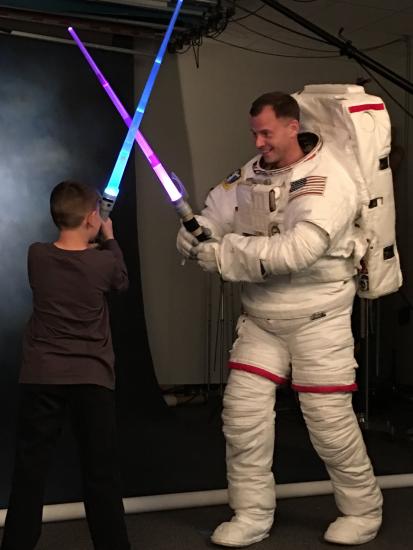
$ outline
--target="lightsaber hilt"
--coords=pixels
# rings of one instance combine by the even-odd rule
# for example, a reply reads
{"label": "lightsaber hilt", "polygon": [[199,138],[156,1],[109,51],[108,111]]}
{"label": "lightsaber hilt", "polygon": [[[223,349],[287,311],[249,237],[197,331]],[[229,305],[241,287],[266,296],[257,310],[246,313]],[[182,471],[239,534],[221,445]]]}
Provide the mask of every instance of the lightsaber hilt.
{"label": "lightsaber hilt", "polygon": [[107,220],[113,208],[116,198],[106,193],[103,193],[100,205],[100,214],[101,218],[105,221]]}
{"label": "lightsaber hilt", "polygon": [[172,203],[177,211],[181,219],[184,226],[190,233],[196,237],[199,242],[207,241],[210,237],[206,235],[203,229],[199,224],[195,217],[189,204],[182,198]]}

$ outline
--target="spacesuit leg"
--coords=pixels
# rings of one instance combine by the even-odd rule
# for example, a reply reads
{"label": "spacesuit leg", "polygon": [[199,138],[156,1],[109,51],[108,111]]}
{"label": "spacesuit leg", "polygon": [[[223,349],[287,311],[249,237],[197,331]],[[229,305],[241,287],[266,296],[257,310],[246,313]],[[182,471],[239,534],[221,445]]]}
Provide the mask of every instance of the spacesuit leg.
{"label": "spacesuit leg", "polygon": [[218,526],[211,537],[212,542],[223,546],[238,547],[247,546],[266,538],[273,522],[275,506],[275,484],[272,469],[274,445],[274,412],[276,385],[273,381],[255,374],[238,370],[232,370],[226,388],[224,397],[223,428],[226,440],[226,451],[229,503],[235,514],[231,520]]}
{"label": "spacesuit leg", "polygon": [[382,495],[372,468],[352,405],[351,392],[338,392],[336,393],[299,393],[300,403],[313,446],[325,464],[333,485],[335,500],[339,509],[344,515],[330,525],[324,535],[325,540],[333,543],[353,545],[365,543],[375,538],[380,527],[382,516]]}

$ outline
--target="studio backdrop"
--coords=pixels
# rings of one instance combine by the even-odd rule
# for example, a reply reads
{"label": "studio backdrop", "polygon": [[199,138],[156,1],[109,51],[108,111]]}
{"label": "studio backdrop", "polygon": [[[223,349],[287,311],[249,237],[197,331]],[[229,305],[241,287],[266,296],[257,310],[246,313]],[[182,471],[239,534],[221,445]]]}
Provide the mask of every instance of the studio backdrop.
{"label": "studio backdrop", "polygon": [[[53,241],[57,234],[49,213],[49,195],[54,185],[65,179],[79,180],[103,190],[126,134],[126,128],[77,48],[73,46],[2,35],[0,39],[0,184],[1,194],[0,237],[0,359],[0,421],[2,446],[0,464],[0,508],[6,507],[10,486],[14,449],[22,334],[31,311],[31,294],[27,279],[26,257],[29,244],[35,241]],[[119,197],[112,214],[116,236],[124,252],[131,282],[128,294],[111,297],[110,304],[118,384],[117,396],[122,426],[133,425],[137,417],[147,414],[159,414],[165,406],[154,375],[148,346],[140,284],[137,236],[135,181],[132,156],[123,180]],[[80,481],[75,475],[77,458],[72,436],[67,429],[57,450],[47,490],[46,502],[62,502],[81,499]],[[93,51],[93,55],[128,110],[134,112],[133,83],[133,58],[129,55],[110,52]],[[139,489],[126,481],[130,493],[138,495]]]}

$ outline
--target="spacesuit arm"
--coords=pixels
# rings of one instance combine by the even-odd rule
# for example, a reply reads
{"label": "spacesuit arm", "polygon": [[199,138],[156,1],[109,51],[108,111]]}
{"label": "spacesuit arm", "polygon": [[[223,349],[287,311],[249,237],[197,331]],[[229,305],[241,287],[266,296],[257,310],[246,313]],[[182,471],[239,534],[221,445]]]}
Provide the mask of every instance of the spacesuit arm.
{"label": "spacesuit arm", "polygon": [[267,277],[291,273],[303,270],[309,267],[325,254],[329,246],[329,239],[327,233],[317,226],[309,222],[298,222],[291,230],[268,237],[247,237],[231,233],[223,237],[219,250],[218,260],[220,273],[224,280],[232,281],[263,282]]}

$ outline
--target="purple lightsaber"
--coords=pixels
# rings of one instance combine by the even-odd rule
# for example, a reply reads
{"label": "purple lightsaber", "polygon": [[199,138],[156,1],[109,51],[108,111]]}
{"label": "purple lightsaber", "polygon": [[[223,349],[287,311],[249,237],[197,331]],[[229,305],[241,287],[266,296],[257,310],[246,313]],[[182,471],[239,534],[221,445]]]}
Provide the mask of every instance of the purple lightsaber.
{"label": "purple lightsaber", "polygon": [[[184,200],[182,192],[177,187],[171,177],[163,166],[146,140],[141,132],[138,130],[135,136],[135,139],[168,195],[181,218],[184,226],[189,231],[200,241],[208,240],[207,237],[198,223],[188,202]],[[100,83],[129,129],[132,119],[121,102],[109,83],[100,70],[73,28],[69,26],[68,30],[74,40],[83,54],[98,79]]]}

